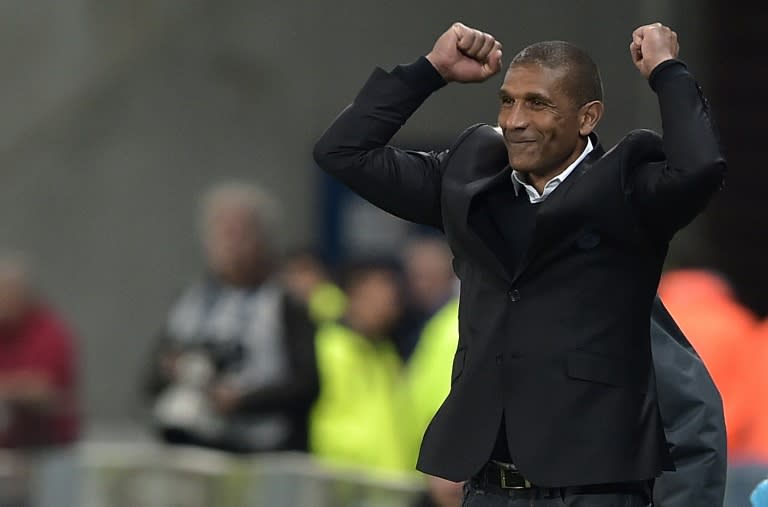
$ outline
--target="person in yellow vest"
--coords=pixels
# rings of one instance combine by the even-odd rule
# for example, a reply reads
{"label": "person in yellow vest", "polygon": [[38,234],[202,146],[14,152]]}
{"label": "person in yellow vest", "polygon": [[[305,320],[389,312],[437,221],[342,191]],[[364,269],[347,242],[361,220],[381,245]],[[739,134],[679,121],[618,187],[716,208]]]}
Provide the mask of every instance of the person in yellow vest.
{"label": "person in yellow vest", "polygon": [[409,407],[409,449],[413,463],[415,464],[422,438],[427,427],[449,392],[451,385],[451,368],[458,341],[458,299],[454,298],[433,315],[424,327],[416,347],[407,365],[405,376],[405,383]]}
{"label": "person in yellow vest", "polygon": [[458,293],[458,281],[454,274],[452,266],[453,255],[443,237],[432,234],[419,234],[410,237],[403,247],[400,257],[404,270],[406,289],[406,301],[404,314],[398,329],[397,346],[402,358],[408,363],[421,338],[422,333],[428,321]]}
{"label": "person in yellow vest", "polygon": [[[407,446],[411,462],[415,465],[423,436],[431,420],[450,391],[451,383],[451,369],[458,342],[458,298],[452,298],[427,321],[420,335],[419,340],[406,366],[404,381],[404,389],[407,406]],[[462,496],[461,483],[456,483],[436,477],[427,476],[427,484],[430,499],[425,501],[424,505],[444,507],[460,505]]]}
{"label": "person in yellow vest", "polygon": [[321,326],[316,336],[316,350],[320,380],[320,394],[312,410],[310,418],[310,451],[320,458],[337,464],[358,466],[381,470],[404,471],[413,470],[413,460],[407,449],[403,431],[404,427],[400,411],[402,363],[388,336],[401,314],[401,292],[397,271],[386,262],[366,262],[355,265],[344,279],[348,305],[340,322],[328,322]]}
{"label": "person in yellow vest", "polygon": [[[408,450],[414,467],[422,438],[430,421],[450,391],[451,368],[458,341],[458,301],[456,297],[458,286],[452,267],[453,256],[443,237],[431,235],[421,235],[411,238],[403,250],[402,257],[407,280],[409,309],[406,331],[402,337],[400,351],[406,362],[404,382],[404,417]],[[460,505],[462,493],[460,484],[427,475],[426,480],[428,491],[419,507],[426,506],[452,507]]]}

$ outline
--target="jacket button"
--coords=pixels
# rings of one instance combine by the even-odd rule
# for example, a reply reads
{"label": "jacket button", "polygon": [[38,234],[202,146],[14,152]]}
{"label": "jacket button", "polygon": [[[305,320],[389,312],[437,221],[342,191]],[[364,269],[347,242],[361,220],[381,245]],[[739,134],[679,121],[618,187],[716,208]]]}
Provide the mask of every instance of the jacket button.
{"label": "jacket button", "polygon": [[502,365],[503,361],[503,356],[500,354],[499,354],[495,356],[495,361],[497,365]]}
{"label": "jacket button", "polygon": [[521,297],[519,292],[517,289],[513,289],[508,292],[509,297],[512,302],[516,302],[520,301]]}

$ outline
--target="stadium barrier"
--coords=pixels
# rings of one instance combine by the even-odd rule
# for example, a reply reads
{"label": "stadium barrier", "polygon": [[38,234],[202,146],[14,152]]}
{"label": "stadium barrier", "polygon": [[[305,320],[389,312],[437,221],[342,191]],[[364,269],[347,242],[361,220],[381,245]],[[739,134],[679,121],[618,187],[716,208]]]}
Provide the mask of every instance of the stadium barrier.
{"label": "stadium barrier", "polygon": [[416,474],[393,474],[332,466],[300,453],[265,454],[246,458],[198,448],[164,446],[159,444],[89,443],[82,445],[80,456],[82,473],[82,507],[271,507],[279,506],[304,507],[406,507],[412,505],[424,490],[424,481]]}

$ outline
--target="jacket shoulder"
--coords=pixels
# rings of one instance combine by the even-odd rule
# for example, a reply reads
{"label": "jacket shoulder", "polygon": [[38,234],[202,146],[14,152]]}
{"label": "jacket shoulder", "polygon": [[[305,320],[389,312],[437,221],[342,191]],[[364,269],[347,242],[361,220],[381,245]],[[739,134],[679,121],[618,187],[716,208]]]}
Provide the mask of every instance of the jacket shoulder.
{"label": "jacket shoulder", "polygon": [[503,140],[500,128],[482,123],[478,123],[470,126],[463,131],[450,146],[449,153],[459,149],[466,141],[470,140],[473,142],[480,142],[484,141],[489,142],[503,142]]}
{"label": "jacket shoulder", "polygon": [[464,155],[482,153],[484,154],[484,160],[489,161],[493,164],[497,164],[500,161],[505,163],[507,157],[501,129],[484,123],[479,123],[471,126],[464,130],[448,150],[442,164],[444,170],[447,164],[458,154]]}
{"label": "jacket shoulder", "polygon": [[637,129],[631,131],[621,139],[609,153],[614,152],[620,155],[624,167],[629,168],[650,163],[665,161],[666,157],[663,148],[663,143],[662,136],[658,133],[654,131],[646,129]]}

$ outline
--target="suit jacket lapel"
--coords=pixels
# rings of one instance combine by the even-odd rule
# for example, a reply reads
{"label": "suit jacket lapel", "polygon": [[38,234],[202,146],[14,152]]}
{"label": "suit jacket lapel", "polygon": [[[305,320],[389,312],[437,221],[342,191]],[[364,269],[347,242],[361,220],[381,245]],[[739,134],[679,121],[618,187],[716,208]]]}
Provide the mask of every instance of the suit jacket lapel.
{"label": "suit jacket lapel", "polygon": [[468,184],[466,188],[468,194],[465,203],[466,207],[461,213],[466,217],[467,229],[469,236],[467,246],[475,257],[482,259],[489,270],[503,279],[507,282],[511,281],[512,275],[507,268],[507,264],[502,256],[505,250],[502,238],[498,234],[495,223],[484,213],[487,209],[481,201],[486,193],[492,191],[494,187],[502,184],[511,177],[511,169],[507,165],[499,172],[491,176],[481,178]]}
{"label": "suit jacket lapel", "polygon": [[[528,246],[509,244],[508,248],[525,248],[525,252],[519,255],[521,259],[514,273],[510,272],[507,261],[504,257],[506,249],[495,224],[486,213],[488,209],[483,196],[510,178],[511,167],[502,165],[506,159],[506,148],[499,132],[490,127],[481,127],[477,131],[483,138],[478,149],[464,167],[476,167],[476,173],[467,180],[452,181],[447,184],[456,192],[456,208],[450,213],[467,225],[464,229],[465,239],[462,243],[468,254],[481,261],[481,265],[509,286],[522,274],[545,247],[552,244],[562,235],[568,231],[570,222],[575,217],[563,212],[569,191],[589,169],[604,153],[594,132],[591,136],[594,149],[550,196],[538,206],[533,232]],[[514,214],[511,221],[526,220],[522,215]],[[520,198],[528,199],[525,192],[520,192]],[[493,169],[503,166],[501,170]]]}
{"label": "suit jacket lapel", "polygon": [[527,251],[512,278],[513,283],[527,269],[532,261],[539,258],[542,251],[569,233],[578,233],[573,226],[573,222],[578,219],[577,212],[568,212],[568,196],[570,191],[590,169],[603,155],[604,151],[598,140],[597,136],[593,133],[592,142],[595,147],[589,154],[559,186],[538,206],[535,225]]}

